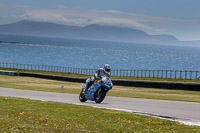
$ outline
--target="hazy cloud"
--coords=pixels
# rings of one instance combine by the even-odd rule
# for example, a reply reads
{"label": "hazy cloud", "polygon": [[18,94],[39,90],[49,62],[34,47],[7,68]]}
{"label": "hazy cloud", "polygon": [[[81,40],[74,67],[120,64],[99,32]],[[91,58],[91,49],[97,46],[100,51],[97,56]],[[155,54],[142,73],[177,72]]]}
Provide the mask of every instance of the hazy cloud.
{"label": "hazy cloud", "polygon": [[3,8],[4,6],[1,2],[0,4],[0,8]]}
{"label": "hazy cloud", "polygon": [[135,15],[136,16],[127,14],[129,13],[119,12],[121,11],[107,10],[103,11],[99,10],[77,10],[67,9],[64,7],[59,6],[57,9],[28,10],[25,13],[22,17],[24,19],[38,21],[45,21],[58,23],[62,24],[75,25],[83,26],[91,24],[109,25],[125,27],[143,29],[152,29],[152,27],[142,23],[139,18]]}
{"label": "hazy cloud", "polygon": [[26,10],[24,15],[21,17],[24,19],[38,21],[52,22],[61,24],[72,25],[76,25],[83,26],[91,24],[96,24],[114,26],[126,27],[131,28],[135,28],[145,30],[157,30],[159,29],[155,29],[151,26],[147,24],[149,23],[161,23],[178,22],[185,23],[189,22],[193,22],[196,20],[189,20],[170,18],[159,17],[153,16],[149,16],[141,14],[138,14],[130,12],[125,12],[114,10],[91,10],[71,9],[67,8],[61,5],[58,5],[56,9],[44,9],[30,10]]}
{"label": "hazy cloud", "polygon": [[61,5],[57,5],[57,8],[63,9],[67,8],[65,6]]}

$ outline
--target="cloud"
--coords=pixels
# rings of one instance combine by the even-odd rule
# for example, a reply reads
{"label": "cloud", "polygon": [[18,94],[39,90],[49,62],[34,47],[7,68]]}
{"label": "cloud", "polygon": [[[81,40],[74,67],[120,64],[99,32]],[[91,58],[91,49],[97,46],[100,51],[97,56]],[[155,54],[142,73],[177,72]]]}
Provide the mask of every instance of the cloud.
{"label": "cloud", "polygon": [[21,16],[21,18],[28,20],[40,21],[51,22],[62,24],[71,25],[85,26],[91,24],[95,24],[112,26],[116,26],[125,27],[144,30],[158,30],[149,25],[149,23],[167,23],[182,22],[180,23],[194,22],[194,20],[188,20],[172,18],[159,17],[155,16],[151,16],[129,12],[125,12],[114,10],[90,10],[76,9],[72,9],[59,5],[58,5],[56,9],[38,9],[26,10],[24,15]]}
{"label": "cloud", "polygon": [[65,6],[61,5],[57,5],[57,8],[63,9],[67,8]]}
{"label": "cloud", "polygon": [[3,8],[4,6],[1,2],[0,4],[0,8]]}
{"label": "cloud", "polygon": [[113,10],[93,10],[67,9],[64,7],[59,6],[57,9],[45,9],[31,10],[27,10],[24,15],[20,16],[24,19],[29,20],[51,22],[69,25],[76,25],[83,26],[91,24],[96,24],[105,25],[116,26],[133,28],[144,29],[151,29],[153,28],[149,26],[140,22],[138,18],[134,17],[122,12]]}

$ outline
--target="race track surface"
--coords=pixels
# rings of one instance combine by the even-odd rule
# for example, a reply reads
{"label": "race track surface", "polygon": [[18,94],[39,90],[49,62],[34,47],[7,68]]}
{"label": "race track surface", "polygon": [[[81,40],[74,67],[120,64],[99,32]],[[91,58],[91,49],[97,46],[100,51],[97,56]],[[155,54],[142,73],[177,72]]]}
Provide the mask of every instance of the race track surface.
{"label": "race track surface", "polygon": [[113,97],[107,96],[101,104],[96,104],[95,102],[91,101],[86,101],[85,103],[81,103],[79,100],[79,95],[75,94],[58,93],[48,92],[35,91],[25,90],[6,88],[4,88],[0,87],[0,96],[6,96],[15,97],[26,98],[36,100],[49,101],[67,103],[75,104],[80,105],[85,105],[100,108],[104,108],[118,110],[129,112],[133,112],[133,113],[151,116],[182,122],[186,124],[188,124],[200,126],[200,103],[192,102],[184,102],[177,101],[159,100],[145,99],[135,98],[131,98]]}

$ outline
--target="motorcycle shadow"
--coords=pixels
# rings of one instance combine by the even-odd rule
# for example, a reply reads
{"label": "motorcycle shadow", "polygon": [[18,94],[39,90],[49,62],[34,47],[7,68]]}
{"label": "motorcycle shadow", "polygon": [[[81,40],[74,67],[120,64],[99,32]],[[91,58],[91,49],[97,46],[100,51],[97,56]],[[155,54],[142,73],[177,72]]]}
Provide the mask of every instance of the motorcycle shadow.
{"label": "motorcycle shadow", "polygon": [[83,104],[87,104],[86,105],[88,104],[93,105],[105,105],[110,104],[105,102],[104,104],[104,102],[100,103],[96,103],[93,101],[87,101]]}

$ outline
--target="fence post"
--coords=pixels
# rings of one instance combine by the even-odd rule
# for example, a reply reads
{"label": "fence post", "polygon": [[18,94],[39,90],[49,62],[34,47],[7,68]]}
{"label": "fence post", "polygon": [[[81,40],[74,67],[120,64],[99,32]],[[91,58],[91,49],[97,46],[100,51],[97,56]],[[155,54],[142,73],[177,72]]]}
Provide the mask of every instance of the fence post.
{"label": "fence post", "polygon": [[132,72],[133,74],[133,70],[131,70],[130,73],[130,77],[133,77]]}
{"label": "fence post", "polygon": [[64,72],[65,74],[66,72],[66,67],[63,68]]}
{"label": "fence post", "polygon": [[163,69],[161,72],[161,76],[159,77],[163,78]]}
{"label": "fence post", "polygon": [[176,78],[176,70],[175,72],[175,80]]}
{"label": "fence post", "polygon": [[149,79],[151,76],[151,70],[149,70]]}
{"label": "fence post", "polygon": [[185,79],[187,79],[187,71],[185,71]]}
{"label": "fence post", "polygon": [[159,78],[159,72],[161,71],[157,70],[157,78]]}
{"label": "fence post", "polygon": [[180,79],[182,79],[182,71],[180,69]]}
{"label": "fence post", "polygon": [[154,75],[155,73],[154,74],[155,71],[154,69],[153,71],[153,77],[154,79]]}
{"label": "fence post", "polygon": [[196,81],[198,78],[198,72],[196,70]]}
{"label": "fence post", "polygon": [[117,76],[120,76],[119,72],[121,71],[117,70]]}

